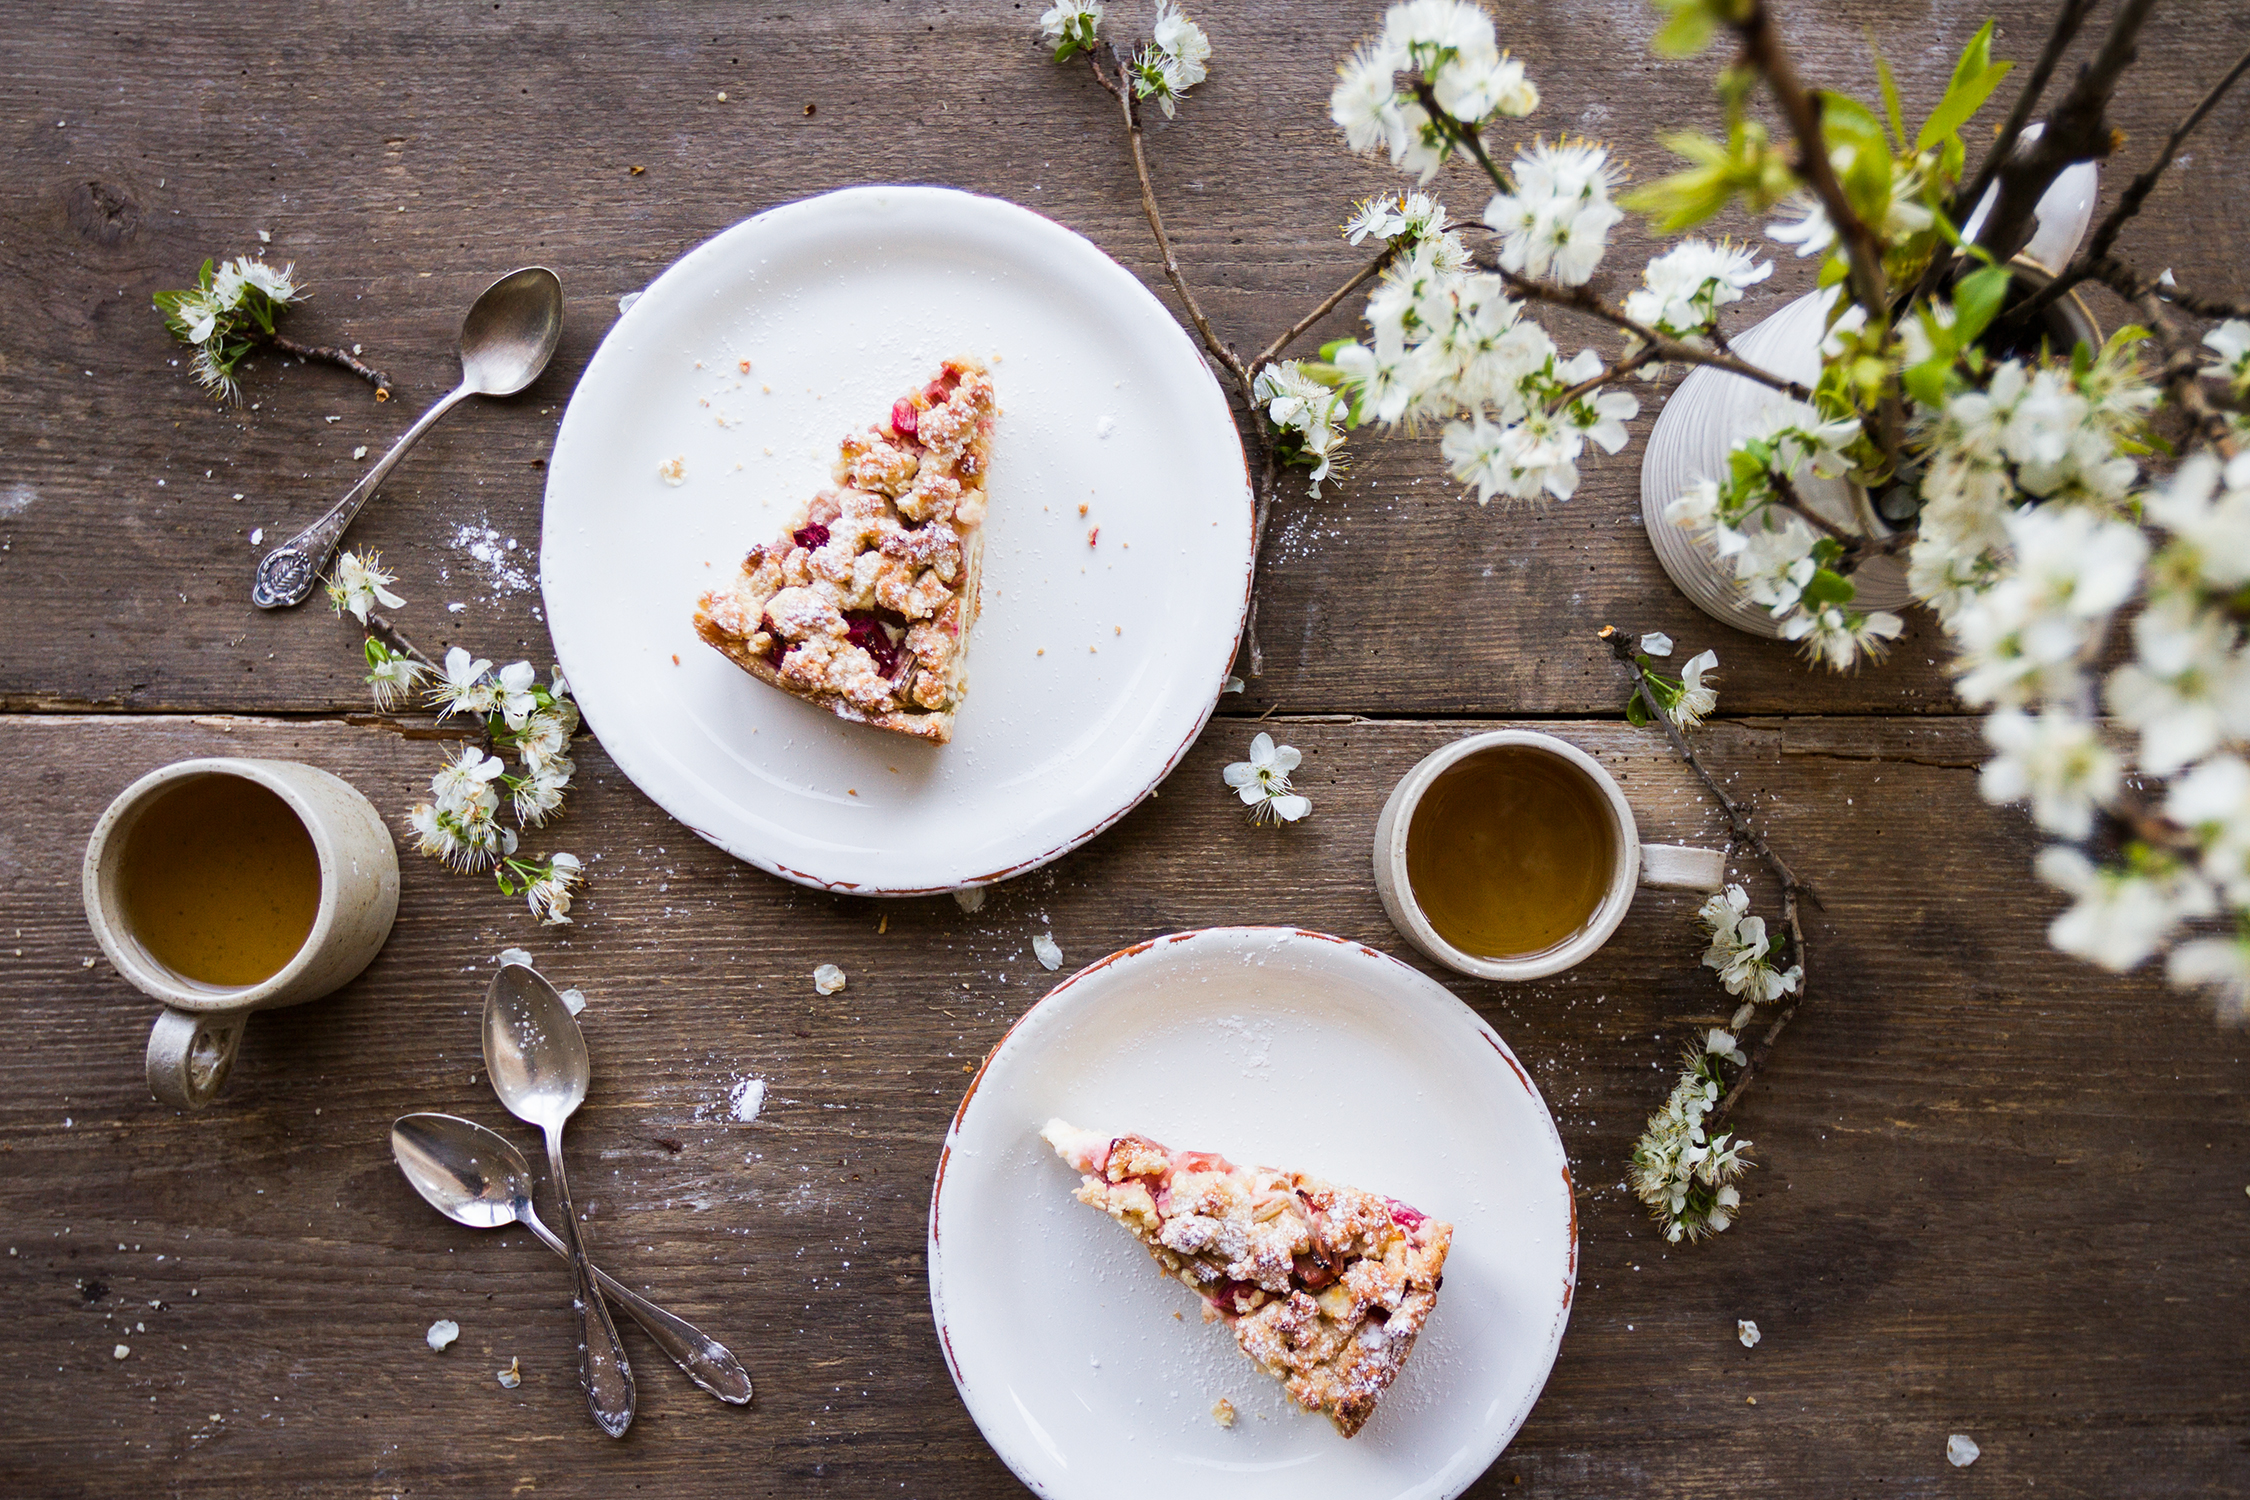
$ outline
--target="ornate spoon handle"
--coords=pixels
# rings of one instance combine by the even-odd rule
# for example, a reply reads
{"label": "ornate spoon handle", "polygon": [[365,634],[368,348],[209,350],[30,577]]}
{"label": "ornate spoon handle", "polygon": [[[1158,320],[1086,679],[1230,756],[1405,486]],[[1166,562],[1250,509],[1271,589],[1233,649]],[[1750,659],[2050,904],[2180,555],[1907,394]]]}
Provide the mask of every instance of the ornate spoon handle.
{"label": "ornate spoon handle", "polygon": [[[603,1292],[628,1313],[699,1387],[728,1404],[747,1404],[752,1398],[752,1380],[732,1352],[685,1320],[645,1299],[589,1260],[589,1268]],[[568,1260],[569,1248],[538,1218],[518,1216],[553,1251]]]}
{"label": "ornate spoon handle", "polygon": [[356,515],[406,453],[449,410],[473,391],[465,383],[437,401],[404,433],[361,480],[319,520],[267,554],[257,568],[251,596],[253,604],[265,609],[294,606],[310,595],[320,573]]}
{"label": "ornate spoon handle", "polygon": [[561,1154],[559,1124],[544,1127],[552,1178],[565,1228],[564,1237],[575,1281],[574,1309],[579,1331],[581,1375],[590,1411],[600,1428],[611,1438],[621,1438],[633,1420],[637,1398],[634,1378],[606,1304],[598,1291],[583,1244],[570,1197]]}

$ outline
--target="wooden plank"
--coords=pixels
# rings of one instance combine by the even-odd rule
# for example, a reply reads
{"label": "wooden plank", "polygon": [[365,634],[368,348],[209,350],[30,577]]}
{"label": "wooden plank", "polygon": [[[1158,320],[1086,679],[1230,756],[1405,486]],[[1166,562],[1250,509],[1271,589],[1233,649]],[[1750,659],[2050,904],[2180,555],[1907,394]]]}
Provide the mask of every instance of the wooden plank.
{"label": "wooden plank", "polygon": [[[283,35],[265,10],[159,0],[67,1],[15,31],[0,88],[0,437],[0,705],[103,709],[352,708],[360,692],[334,632],[302,615],[264,616],[246,604],[254,537],[282,538],[324,508],[425,402],[450,385],[457,318],[488,277],[525,260],[553,263],[571,291],[570,326],[554,370],[518,401],[458,411],[408,463],[355,533],[396,565],[428,637],[543,653],[535,575],[543,459],[562,405],[623,294],[718,229],[767,206],[858,181],[928,180],[1018,199],[1087,234],[1153,286],[1162,282],[1104,96],[1028,40],[1035,5],[933,14],[908,6],[801,6],[784,15],[710,4],[661,6],[621,27],[515,4],[408,9],[344,0],[302,7]],[[1294,488],[1276,511],[1262,595],[1269,670],[1251,702],[1296,711],[1610,713],[1617,694],[1591,630],[1610,620],[1721,648],[1733,711],[1947,711],[1934,635],[1917,624],[1888,668],[1813,688],[1788,649],[1722,634],[1670,589],[1640,533],[1637,447],[1593,467],[1578,497],[1542,510],[1478,510],[1448,483],[1429,440],[1368,438],[1352,475],[1314,502]],[[1217,46],[1216,70],[1173,123],[1153,122],[1150,147],[1182,255],[1228,338],[1255,348],[1359,263],[1332,230],[1350,202],[1401,180],[1342,152],[1324,114],[1331,62],[1383,9],[1218,0],[1197,8]],[[1503,28],[1548,100],[1524,131],[1595,131],[1648,177],[1663,168],[1659,129],[1712,120],[1709,61],[1661,62],[1645,54],[1653,14],[1635,0],[1511,10]],[[208,255],[257,250],[296,263],[316,298],[292,323],[299,336],[359,344],[401,382],[388,407],[339,371],[257,362],[242,411],[221,411],[193,390],[147,301]],[[2209,123],[2127,240],[2135,254],[2216,295],[2243,296],[2245,121],[2232,100]],[[1983,9],[1882,2],[1789,9],[1807,75],[1868,92],[1870,29],[1914,102],[1932,100]],[[2247,40],[2240,10],[2207,4],[2160,12],[2118,115],[2135,161]],[[1999,4],[2005,55],[2035,53],[2047,5]],[[1745,311],[1758,316],[1804,287],[1807,267],[1787,258]],[[1471,218],[1483,194],[1456,172],[1439,186]],[[1628,277],[1648,241],[1621,231],[1612,276]],[[487,535],[519,543],[495,568],[465,551]]]}
{"label": "wooden plank", "polygon": [[[487,885],[408,856],[397,932],[367,975],[330,1000],[255,1020],[229,1096],[195,1119],[153,1105],[139,1075],[148,1003],[97,962],[76,898],[79,849],[101,805],[133,775],[191,753],[285,754],[331,767],[397,809],[439,754],[384,727],[220,718],[11,716],[0,731],[0,1020],[17,1044],[0,1058],[0,1353],[15,1417],[0,1434],[0,1488],[25,1495],[568,1494],[1001,1496],[1020,1493],[959,1406],[930,1333],[921,1253],[929,1174],[970,1065],[1049,984],[1028,939],[1050,922],[1071,968],[1161,931],[1228,922],[1302,923],[1409,956],[1374,902],[1366,860],[1380,800],[1416,757],[1479,724],[1269,722],[1303,751],[1313,816],[1285,830],[1251,829],[1218,776],[1254,727],[1219,719],[1159,794],[1086,849],[994,892],[974,916],[944,898],[886,904],[803,892],[739,865],[665,819],[585,743],[583,781],[555,841],[599,860],[575,928],[543,931]],[[1814,915],[1816,991],[1741,1117],[1758,1150],[1744,1223],[1708,1246],[1666,1251],[1617,1182],[1640,1121],[1662,1096],[1688,1021],[1724,1003],[1698,956],[1689,896],[1646,894],[1610,945],[1575,973],[1526,987],[1446,981],[1512,1042],[1555,1110],[1579,1180],[1583,1280],[1559,1364],[1529,1424],[1473,1495],[1803,1496],[2003,1490],[2127,1495],[2240,1494],[2250,1483],[2242,1200],[2250,1086],[2242,1039],[2151,979],[2102,977],[2046,950],[2041,927],[2058,903],[2028,878],[2029,829],[1976,798],[1971,725],[1838,718],[1751,721],[1711,731],[1712,752],[1827,900]],[[623,1445],[594,1433],[574,1384],[564,1277],[543,1251],[439,1221],[398,1180],[383,1143],[392,1116],[425,1107],[506,1123],[479,1074],[475,1011],[493,953],[514,942],[585,993],[597,1082],[571,1137],[590,1234],[615,1268],[740,1350],[760,1385],[755,1407],[734,1412],[688,1390],[640,1339],[643,1414]],[[1716,816],[1654,735],[1611,722],[1547,721],[1614,767],[1652,840],[1715,840]],[[772,1086],[755,1124],[729,1118],[730,1087],[754,1075]],[[1959,1475],[1941,1457],[1949,1431],[1974,1435],[1986,1456]],[[841,996],[816,996],[808,971],[832,960],[852,975]],[[463,1339],[442,1357],[421,1342],[434,1318],[458,1320]],[[491,1375],[514,1356],[527,1380],[509,1393]],[[1766,1334],[1753,1352],[1733,1338],[1743,1316]]]}

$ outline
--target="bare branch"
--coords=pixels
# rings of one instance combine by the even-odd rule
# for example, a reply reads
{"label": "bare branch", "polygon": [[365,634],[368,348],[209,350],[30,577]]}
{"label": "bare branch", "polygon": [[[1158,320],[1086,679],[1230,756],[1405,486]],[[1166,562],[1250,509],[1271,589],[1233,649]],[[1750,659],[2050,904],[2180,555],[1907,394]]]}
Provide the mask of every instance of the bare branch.
{"label": "bare branch", "polygon": [[1380,274],[1396,255],[1396,245],[1387,245],[1382,251],[1288,330],[1279,335],[1247,363],[1253,373],[1266,364],[1278,358],[1290,345],[1329,314],[1356,290]]}
{"label": "bare branch", "polygon": [[389,401],[392,393],[392,383],[387,374],[361,360],[351,352],[337,347],[305,345],[277,333],[257,335],[260,340],[283,352],[305,359],[319,360],[338,365],[370,383],[374,388],[374,397],[377,402]]}
{"label": "bare branch", "polygon": [[2013,256],[2029,238],[2035,207],[2049,185],[2063,169],[2080,161],[2105,159],[2115,147],[2116,135],[2107,118],[2107,106],[2123,73],[2137,59],[2139,35],[2157,0],[2123,0],[2099,52],[2080,74],[2047,121],[2041,137],[1998,161],[1994,174],[2000,186],[1994,205],[1980,230],[1976,241],[2001,262]]}
{"label": "bare branch", "polygon": [[1142,128],[1137,103],[1129,85],[1117,90],[1128,138],[1131,157],[1140,186],[1143,210],[1157,243],[1164,269],[1205,346],[1230,374],[1246,401],[1253,401],[1251,374],[1240,358],[1217,335],[1183,274],[1163,223],[1143,146]]}

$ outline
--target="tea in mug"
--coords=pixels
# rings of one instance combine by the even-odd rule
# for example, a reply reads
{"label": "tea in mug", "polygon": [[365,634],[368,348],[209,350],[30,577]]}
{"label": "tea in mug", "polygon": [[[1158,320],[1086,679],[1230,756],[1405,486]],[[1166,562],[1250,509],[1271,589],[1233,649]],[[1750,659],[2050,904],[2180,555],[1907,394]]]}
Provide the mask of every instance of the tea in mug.
{"label": "tea in mug", "polygon": [[1413,897],[1440,937],[1466,954],[1489,959],[1521,958],[1554,947],[1590,924],[1610,885],[1618,853],[1614,817],[1604,791],[1573,764],[1549,752],[1525,745],[1503,745],[1467,756],[1438,775],[1422,795],[1409,826],[1405,863]]}
{"label": "tea in mug", "polygon": [[119,874],[125,923],[152,958],[184,978],[215,987],[252,987],[280,972],[302,948],[313,927],[323,888],[318,855],[305,825],[282,797],[254,781],[216,773],[185,779],[166,789],[145,809],[129,833]]}

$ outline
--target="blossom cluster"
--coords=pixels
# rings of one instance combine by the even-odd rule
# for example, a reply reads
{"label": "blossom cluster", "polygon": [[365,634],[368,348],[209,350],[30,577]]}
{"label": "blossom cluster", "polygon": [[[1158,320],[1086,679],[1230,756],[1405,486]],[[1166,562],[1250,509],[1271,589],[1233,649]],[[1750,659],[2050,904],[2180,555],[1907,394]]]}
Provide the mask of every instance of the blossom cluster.
{"label": "blossom cluster", "polygon": [[[1182,11],[1176,0],[1158,0],[1149,38],[1128,60],[1126,82],[1137,98],[1156,101],[1168,119],[1175,115],[1178,100],[1207,77],[1211,48],[1206,32]],[[1106,17],[1103,0],[1056,0],[1040,17],[1040,37],[1054,46],[1054,60],[1063,63],[1079,53],[1093,53],[1100,41],[1099,30]]]}
{"label": "blossom cluster", "polygon": [[[1662,1108],[1650,1117],[1636,1145],[1627,1174],[1627,1186],[1651,1212],[1668,1242],[1693,1241],[1728,1229],[1741,1204],[1736,1182],[1749,1165],[1750,1142],[1727,1133],[1711,1136],[1704,1122],[1724,1092],[1715,1059],[1738,1053],[1726,1032],[1713,1031],[1703,1046],[1689,1047],[1684,1058],[1684,1071]],[[1723,1049],[1710,1048],[1709,1041],[1723,1039]]]}
{"label": "blossom cluster", "polygon": [[293,280],[294,264],[275,269],[260,259],[245,256],[218,263],[206,258],[194,287],[156,293],[152,300],[174,336],[195,349],[191,367],[199,382],[215,395],[229,401],[240,399],[235,370],[240,360],[255,348],[259,338],[273,335],[276,317],[284,308],[304,299],[306,292]]}
{"label": "blossom cluster", "polygon": [[1743,1002],[1730,1022],[1737,1031],[1749,1023],[1756,1005],[1771,1002],[1800,988],[1803,976],[1802,965],[1796,964],[1779,971],[1771,960],[1772,943],[1763,918],[1748,912],[1749,900],[1744,888],[1737,883],[1708,898],[1697,914],[1709,932],[1709,943],[1703,959],[1704,965],[1716,971],[1724,988]]}

